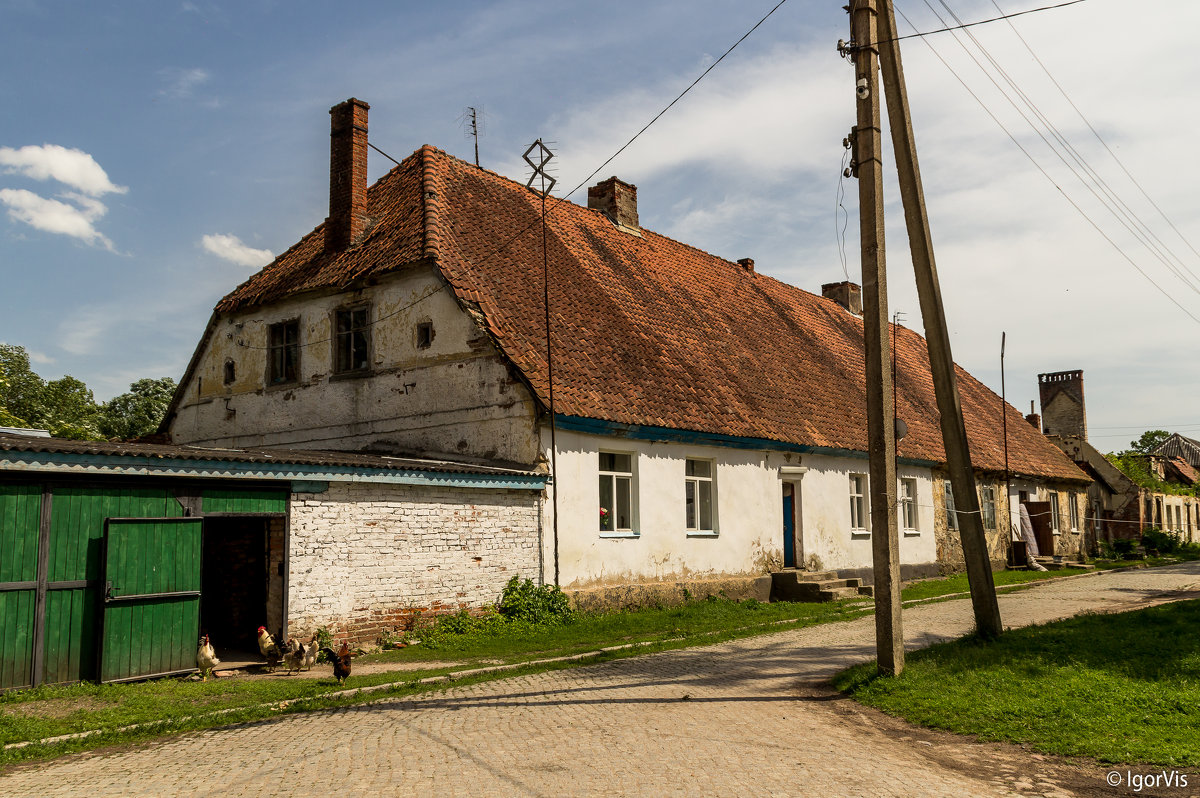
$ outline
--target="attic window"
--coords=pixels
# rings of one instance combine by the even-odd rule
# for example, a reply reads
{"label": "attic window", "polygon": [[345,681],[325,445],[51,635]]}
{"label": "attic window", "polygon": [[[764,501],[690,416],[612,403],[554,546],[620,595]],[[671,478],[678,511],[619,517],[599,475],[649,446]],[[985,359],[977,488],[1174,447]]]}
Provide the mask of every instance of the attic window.
{"label": "attic window", "polygon": [[369,306],[335,311],[335,329],[334,372],[341,373],[356,371],[365,371],[369,366],[370,335]]}
{"label": "attic window", "polygon": [[272,385],[298,381],[299,369],[299,320],[292,320],[270,325],[269,332],[268,384]]}
{"label": "attic window", "polygon": [[434,336],[434,330],[432,322],[419,322],[416,327],[416,345],[418,349],[426,349],[431,347]]}
{"label": "attic window", "polygon": [[223,381],[226,386],[233,384],[236,378],[236,366],[233,360],[230,359],[225,361],[223,373]]}

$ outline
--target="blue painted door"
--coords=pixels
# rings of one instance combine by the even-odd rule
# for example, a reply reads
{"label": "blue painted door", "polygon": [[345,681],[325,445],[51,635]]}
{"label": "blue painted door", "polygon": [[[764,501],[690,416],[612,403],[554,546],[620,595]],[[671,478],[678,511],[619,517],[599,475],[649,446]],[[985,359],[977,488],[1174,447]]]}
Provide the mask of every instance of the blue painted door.
{"label": "blue painted door", "polygon": [[784,567],[795,567],[794,528],[794,514],[793,509],[794,499],[793,495],[784,495],[783,500],[783,507]]}

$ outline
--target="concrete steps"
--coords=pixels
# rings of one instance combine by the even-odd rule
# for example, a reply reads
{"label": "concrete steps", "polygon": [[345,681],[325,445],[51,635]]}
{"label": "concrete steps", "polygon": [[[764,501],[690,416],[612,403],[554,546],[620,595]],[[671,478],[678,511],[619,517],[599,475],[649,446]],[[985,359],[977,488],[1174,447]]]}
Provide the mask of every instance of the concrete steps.
{"label": "concrete steps", "polygon": [[1053,557],[1049,556],[1037,556],[1033,558],[1048,570],[1060,570],[1064,568],[1077,568],[1086,570],[1090,570],[1094,569],[1094,565],[1081,563],[1074,561],[1070,561],[1063,559],[1055,562]]}
{"label": "concrete steps", "polygon": [[772,574],[771,601],[823,602],[856,597],[863,595],[871,596],[872,588],[868,586],[863,586],[861,579],[855,578],[846,579],[838,578],[837,572],[808,572],[796,569],[786,569]]}

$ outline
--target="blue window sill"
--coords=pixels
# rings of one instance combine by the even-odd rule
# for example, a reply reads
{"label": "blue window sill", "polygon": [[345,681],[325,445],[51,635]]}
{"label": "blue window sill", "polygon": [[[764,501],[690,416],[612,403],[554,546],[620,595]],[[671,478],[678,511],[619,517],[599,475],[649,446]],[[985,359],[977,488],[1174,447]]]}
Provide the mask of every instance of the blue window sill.
{"label": "blue window sill", "polygon": [[719,533],[716,531],[697,531],[693,530],[691,531],[687,531],[686,536],[688,537],[711,538],[715,538],[719,537]]}

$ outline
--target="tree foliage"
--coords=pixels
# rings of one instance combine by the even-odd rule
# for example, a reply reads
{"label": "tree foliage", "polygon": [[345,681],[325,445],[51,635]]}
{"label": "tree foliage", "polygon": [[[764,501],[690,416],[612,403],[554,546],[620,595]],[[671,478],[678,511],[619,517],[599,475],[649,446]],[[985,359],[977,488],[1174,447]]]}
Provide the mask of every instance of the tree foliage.
{"label": "tree foliage", "polygon": [[69,375],[47,382],[32,369],[27,351],[22,346],[0,343],[0,426],[47,429],[53,436],[80,440],[131,439],[153,433],[161,422],[176,385],[172,378],[142,379],[131,384],[130,391],[102,404],[96,402],[92,391],[80,380]]}
{"label": "tree foliage", "polygon": [[1163,430],[1150,430],[1143,433],[1137,440],[1131,441],[1129,451],[1144,454],[1149,454],[1153,453],[1155,449],[1172,436],[1170,432]]}

